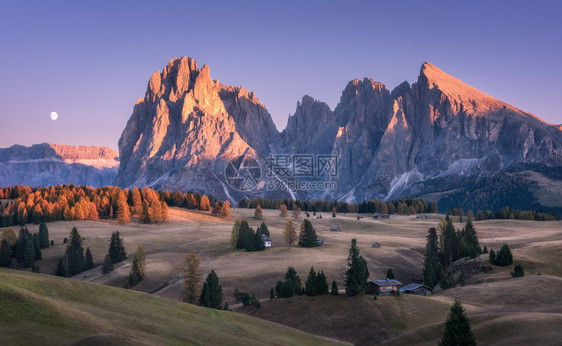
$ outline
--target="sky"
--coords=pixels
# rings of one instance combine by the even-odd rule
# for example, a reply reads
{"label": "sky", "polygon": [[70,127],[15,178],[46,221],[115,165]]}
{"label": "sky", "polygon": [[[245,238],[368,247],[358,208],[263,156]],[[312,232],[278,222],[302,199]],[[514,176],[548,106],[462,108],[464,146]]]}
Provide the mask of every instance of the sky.
{"label": "sky", "polygon": [[[78,145],[102,145],[118,150],[118,141],[137,99],[144,96],[150,75],[160,70],[174,57],[189,56],[210,67],[211,77],[229,85],[240,86],[252,91],[268,109],[280,131],[286,126],[288,115],[294,113],[297,101],[307,94],[335,108],[347,83],[356,78],[370,77],[385,84],[390,90],[404,81],[416,82],[422,62],[427,61],[469,84],[503,101],[534,114],[551,123],[562,124],[562,66],[562,2],[548,1],[398,1],[122,1],[117,3],[113,1],[0,1],[0,148],[17,144],[28,145],[45,142]],[[48,116],[53,110],[60,115],[55,122]]]}

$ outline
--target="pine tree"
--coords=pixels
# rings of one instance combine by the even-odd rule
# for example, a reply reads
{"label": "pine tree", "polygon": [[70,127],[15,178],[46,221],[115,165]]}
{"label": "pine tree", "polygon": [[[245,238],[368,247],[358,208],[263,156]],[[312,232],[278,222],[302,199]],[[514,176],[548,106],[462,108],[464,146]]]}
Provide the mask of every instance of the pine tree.
{"label": "pine tree", "polygon": [[309,274],[305,282],[305,294],[310,296],[314,296],[317,295],[318,288],[317,287],[317,277],[316,272],[315,272],[313,267],[310,268]]}
{"label": "pine tree", "polygon": [[284,277],[285,281],[283,284],[284,297],[290,297],[294,295],[302,295],[302,284],[301,280],[296,271],[293,267],[289,267]]}
{"label": "pine tree", "polygon": [[346,271],[345,289],[348,296],[354,296],[357,294],[365,291],[367,287],[367,280],[369,276],[369,273],[366,262],[363,257],[359,255],[360,252],[357,246],[356,239],[352,239],[349,254],[348,260],[351,260],[348,264],[348,268]]}
{"label": "pine tree", "polygon": [[201,278],[199,271],[200,260],[195,254],[191,253],[186,258],[184,264],[184,268],[183,285],[184,289],[182,299],[184,302],[194,304],[197,302],[199,295],[199,285]]}
{"label": "pine tree", "polygon": [[332,283],[331,288],[331,292],[330,290],[331,295],[334,295],[335,296],[339,294],[338,287],[336,282],[335,279]]}
{"label": "pine tree", "polygon": [[230,239],[231,246],[233,249],[237,249],[237,244],[239,236],[240,222],[237,220],[236,220],[233,226],[231,236],[231,241]]}
{"label": "pine tree", "polygon": [[103,264],[102,271],[103,274],[106,274],[114,270],[114,266],[110,256],[108,253],[105,257]]}
{"label": "pine tree", "polygon": [[275,297],[274,290],[272,287],[270,290],[270,295],[269,299],[274,299]]}
{"label": "pine tree", "polygon": [[258,220],[262,220],[263,216],[263,212],[261,207],[262,206],[258,205],[257,206],[254,213],[254,218]]}
{"label": "pine tree", "polygon": [[443,236],[443,249],[442,247],[443,255],[443,260],[446,261],[444,264],[450,264],[454,261],[458,259],[458,240],[456,232],[451,220],[447,216],[446,220],[446,224]]}
{"label": "pine tree", "polygon": [[10,248],[6,239],[2,239],[0,249],[0,266],[5,267],[9,267],[11,264],[11,252]]}
{"label": "pine tree", "polygon": [[146,256],[143,245],[138,245],[133,258],[132,267],[129,276],[129,284],[131,287],[134,286],[144,279],[144,267],[146,260]]}
{"label": "pine tree", "polygon": [[439,346],[459,345],[468,346],[476,345],[476,341],[471,329],[470,322],[459,299],[456,299],[450,310],[449,314],[445,323],[445,331],[438,343]]}
{"label": "pine tree", "polygon": [[484,248],[482,252],[484,254],[488,253],[488,250],[486,245],[484,245]]}
{"label": "pine tree", "polygon": [[219,279],[214,270],[211,270],[207,277],[202,289],[200,298],[199,299],[200,305],[203,306],[216,309],[221,309],[222,305],[222,288],[219,283]]}
{"label": "pine tree", "polygon": [[329,287],[324,273],[323,270],[321,272],[317,273],[316,282],[316,290],[318,295],[326,294],[329,293]]}
{"label": "pine tree", "polygon": [[62,260],[63,259],[59,259],[59,260],[57,263],[55,274],[56,276],[65,277],[66,275],[66,271],[64,267],[64,264]]}
{"label": "pine tree", "polygon": [[270,233],[267,226],[263,221],[259,227],[259,231],[263,234],[264,234],[269,237],[270,237]]}
{"label": "pine tree", "polygon": [[38,233],[34,233],[32,237],[35,253],[35,260],[41,260],[42,258],[42,252],[40,246],[40,242]]}
{"label": "pine tree", "polygon": [[89,247],[88,247],[86,251],[84,263],[84,270],[88,270],[93,268],[94,266],[93,258],[90,250]]}
{"label": "pine tree", "polygon": [[309,220],[305,219],[301,224],[301,228],[300,232],[298,245],[302,247],[316,247],[317,245],[317,236],[312,224]]}
{"label": "pine tree", "polygon": [[84,261],[84,251],[82,245],[82,239],[76,227],[73,227],[70,234],[69,239],[66,250],[66,255],[68,263],[68,275],[73,276],[83,271]]}
{"label": "pine tree", "polygon": [[511,274],[513,278],[520,277],[524,277],[524,269],[522,265],[518,264],[516,266],[515,264],[514,270]]}
{"label": "pine tree", "polygon": [[502,248],[499,251],[496,256],[495,264],[499,266],[507,266],[512,264],[513,263],[513,259],[512,254],[507,244],[503,244]]}
{"label": "pine tree", "polygon": [[48,228],[45,222],[41,222],[39,226],[39,243],[40,249],[44,249],[49,247],[49,237]]}
{"label": "pine tree", "polygon": [[439,282],[440,278],[441,266],[438,260],[439,254],[438,242],[438,238],[436,228],[433,227],[428,230],[425,253],[424,258],[424,269],[423,273],[424,277],[424,283],[428,286],[432,288]]}
{"label": "pine tree", "polygon": [[262,235],[258,227],[258,229],[255,234],[254,239],[254,251],[264,251],[265,249],[265,244],[263,240]]}
{"label": "pine tree", "polygon": [[386,278],[391,280],[395,279],[394,275],[392,271],[392,269],[388,269],[388,270],[386,274]]}
{"label": "pine tree", "polygon": [[492,264],[496,264],[496,255],[494,250],[492,250],[494,249],[490,250],[489,255],[489,259]]}
{"label": "pine tree", "polygon": [[288,243],[291,247],[296,240],[297,240],[297,236],[295,226],[293,221],[290,217],[286,222],[284,228],[284,237],[287,243]]}
{"label": "pine tree", "polygon": [[109,247],[109,255],[113,264],[126,260],[127,255],[123,244],[123,240],[121,239],[119,231],[117,231],[112,233],[112,235]]}
{"label": "pine tree", "polygon": [[247,243],[251,242],[252,243],[251,247],[253,247],[253,239],[251,230],[247,221],[246,220],[242,220],[240,224],[238,237],[236,247],[238,249],[245,249],[250,245]]}

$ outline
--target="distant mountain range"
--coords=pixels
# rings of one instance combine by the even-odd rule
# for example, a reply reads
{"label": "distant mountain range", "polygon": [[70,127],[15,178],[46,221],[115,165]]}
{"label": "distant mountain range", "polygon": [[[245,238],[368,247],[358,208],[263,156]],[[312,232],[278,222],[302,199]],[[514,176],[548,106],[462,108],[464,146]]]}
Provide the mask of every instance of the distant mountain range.
{"label": "distant mountain range", "polygon": [[[339,104],[332,111],[328,105],[305,95],[282,132],[278,132],[266,108],[253,93],[239,87],[226,86],[211,78],[208,65],[198,68],[195,60],[184,57],[172,59],[163,70],[152,74],[144,98],[139,99],[119,142],[121,164],[116,182],[123,187],[148,185],[157,188],[199,192],[233,200],[258,196],[270,198],[327,199],[355,202],[371,199],[390,200],[407,196],[421,196],[438,199],[455,193],[486,178],[500,176],[511,184],[531,186],[536,183],[515,173],[540,170],[540,180],[557,181],[556,173],[562,165],[562,132],[559,126],[546,123],[534,115],[502,102],[466,84],[427,62],[422,65],[417,82],[412,85],[405,82],[390,91],[382,84],[368,78],[350,81],[343,91]],[[298,160],[307,159],[308,155],[322,155],[337,160],[337,171],[306,177],[296,177]],[[291,188],[296,181],[335,182],[331,189],[307,189]],[[237,159],[241,154],[253,157],[259,165],[258,173],[244,168],[246,161]],[[279,158],[291,161],[285,165],[290,177],[282,176],[272,166]],[[254,184],[242,185],[233,184],[233,174]],[[281,181],[282,189],[273,188],[271,181]]]}
{"label": "distant mountain range", "polygon": [[63,184],[88,185],[95,187],[113,185],[117,174],[119,163],[117,152],[106,147],[88,146],[74,146],[43,143],[28,147],[17,145],[0,150],[0,186],[26,185],[35,186],[45,186]]}
{"label": "distant mountain range", "polygon": [[[120,166],[114,182],[121,187],[146,186],[162,189],[198,192],[233,201],[252,197],[338,200],[353,203],[371,199],[390,200],[406,197],[421,197],[439,200],[441,208],[460,204],[466,208],[494,209],[504,205],[549,208],[562,207],[562,126],[547,123],[536,116],[500,101],[449,75],[430,63],[423,63],[416,83],[403,82],[391,91],[383,84],[368,78],[349,81],[335,109],[307,95],[299,102],[285,129],[279,133],[266,108],[253,93],[240,87],[229,86],[211,79],[208,65],[199,68],[194,58],[173,58],[163,69],[150,77],[145,96],[137,101],[119,141]],[[56,178],[40,179],[41,167],[35,164],[33,171],[16,181],[20,183],[47,184]],[[2,185],[15,183],[4,172],[2,167],[0,178]],[[96,182],[105,181],[116,168],[102,168],[107,174]]]}

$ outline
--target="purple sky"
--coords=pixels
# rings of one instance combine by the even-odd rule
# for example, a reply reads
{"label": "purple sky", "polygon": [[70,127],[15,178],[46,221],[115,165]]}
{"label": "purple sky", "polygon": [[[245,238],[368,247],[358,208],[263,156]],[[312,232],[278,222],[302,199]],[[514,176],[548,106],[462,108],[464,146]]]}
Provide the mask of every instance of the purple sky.
{"label": "purple sky", "polygon": [[[52,1],[44,2],[1,1],[0,9],[0,147],[47,142],[67,144],[104,145],[115,149],[136,100],[144,95],[150,75],[176,56],[192,56],[200,65],[209,64],[212,78],[231,85],[241,85],[256,92],[257,97],[266,105],[279,129],[284,128],[289,114],[294,112],[297,100],[308,94],[335,107],[347,82],[355,78],[371,77],[386,84],[390,90],[404,80],[414,82],[424,61],[430,62],[456,77],[503,101],[535,114],[551,123],[562,123],[562,66],[562,45],[561,2],[469,1],[461,5],[451,1],[413,2],[311,2],[206,2],[112,2]],[[386,71],[381,70],[406,46],[406,50]],[[53,122],[48,116],[51,111],[59,112],[59,119]]]}

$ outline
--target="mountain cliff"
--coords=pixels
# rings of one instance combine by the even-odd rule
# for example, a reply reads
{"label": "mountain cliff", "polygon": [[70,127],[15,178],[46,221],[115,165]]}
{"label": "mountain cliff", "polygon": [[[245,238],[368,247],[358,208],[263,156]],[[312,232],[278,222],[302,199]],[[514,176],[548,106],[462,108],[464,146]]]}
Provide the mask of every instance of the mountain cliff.
{"label": "mountain cliff", "polygon": [[[149,185],[153,187],[210,193],[214,196],[234,200],[243,197],[291,198],[308,199],[323,198],[354,202],[372,199],[389,200],[406,196],[422,196],[437,192],[452,191],[483,178],[536,166],[557,169],[562,166],[562,132],[559,126],[546,123],[534,115],[502,102],[466,84],[427,62],[422,65],[417,81],[411,85],[405,81],[390,92],[383,84],[367,78],[352,80],[345,88],[335,110],[309,96],[304,96],[282,132],[278,132],[265,106],[259,102],[255,94],[240,87],[227,86],[210,78],[210,70],[205,64],[200,70],[194,59],[185,57],[172,59],[165,68],[151,76],[145,96],[137,102],[119,142],[121,164],[116,182],[124,187]],[[316,176],[309,178],[281,177],[279,171],[272,172],[271,157],[290,154],[323,154],[337,158],[337,174]],[[305,180],[335,182],[334,188],[309,189],[295,188],[292,182]],[[250,189],[232,185],[232,176],[245,182],[257,178]],[[287,156],[286,169],[294,172],[296,163],[291,156]],[[272,181],[281,181],[283,189],[271,189]],[[254,170],[249,169],[247,157],[252,157]]]}
{"label": "mountain cliff", "polygon": [[8,148],[0,148],[0,186],[26,185],[35,186],[43,186],[63,184],[88,185],[95,187],[110,185],[114,184],[119,161],[117,152],[106,147],[88,146],[75,146],[44,143],[28,147],[17,145]]}
{"label": "mountain cliff", "polygon": [[200,70],[195,60],[184,57],[171,60],[161,72],[156,72],[151,76],[144,98],[138,100],[119,142],[121,162],[116,182],[120,186],[151,186],[164,189],[190,191],[196,191],[229,198],[240,198],[241,194],[228,188],[223,177],[227,163],[245,154],[254,157],[262,157],[269,152],[269,139],[277,137],[277,131],[271,117],[264,106],[258,101],[254,94],[240,87],[223,86],[218,80],[211,80],[209,68],[206,64]]}

